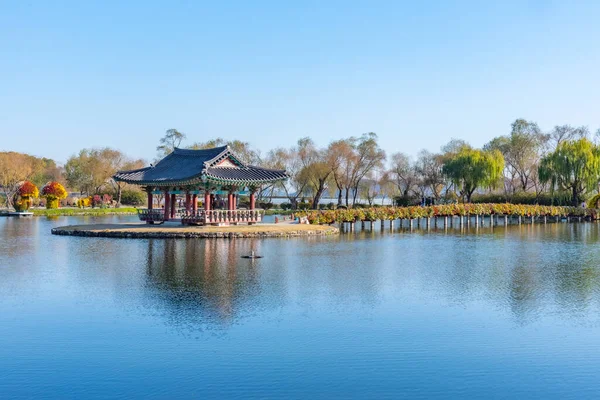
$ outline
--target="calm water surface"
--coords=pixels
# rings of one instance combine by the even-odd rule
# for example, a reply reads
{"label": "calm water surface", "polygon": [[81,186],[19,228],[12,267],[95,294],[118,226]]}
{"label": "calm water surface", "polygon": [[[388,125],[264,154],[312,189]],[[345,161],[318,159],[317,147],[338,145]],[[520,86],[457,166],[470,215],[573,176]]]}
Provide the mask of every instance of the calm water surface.
{"label": "calm water surface", "polygon": [[[600,240],[598,224],[557,224],[474,230],[462,233],[456,230],[409,233],[405,231],[359,232],[328,238],[242,240],[140,240],[60,237],[50,235],[51,227],[77,223],[131,221],[132,217],[64,218],[0,219],[0,398],[108,398],[190,398],[262,397],[271,398],[524,398],[591,398],[600,396]],[[254,261],[239,258],[253,250],[265,258]]]}

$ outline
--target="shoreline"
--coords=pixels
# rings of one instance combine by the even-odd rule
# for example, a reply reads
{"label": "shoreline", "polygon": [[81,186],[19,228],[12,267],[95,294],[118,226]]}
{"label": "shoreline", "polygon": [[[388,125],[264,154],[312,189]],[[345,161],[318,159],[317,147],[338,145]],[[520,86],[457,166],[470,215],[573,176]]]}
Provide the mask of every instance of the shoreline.
{"label": "shoreline", "polygon": [[170,225],[149,225],[142,223],[132,223],[128,224],[97,224],[65,226],[51,229],[52,235],[88,237],[129,238],[145,239],[190,238],[198,238],[202,239],[217,238],[229,239],[240,238],[262,238],[275,237],[280,238],[335,235],[340,232],[338,228],[330,226],[320,226],[316,225],[283,223],[277,224],[238,225],[222,226],[182,226],[178,224]]}

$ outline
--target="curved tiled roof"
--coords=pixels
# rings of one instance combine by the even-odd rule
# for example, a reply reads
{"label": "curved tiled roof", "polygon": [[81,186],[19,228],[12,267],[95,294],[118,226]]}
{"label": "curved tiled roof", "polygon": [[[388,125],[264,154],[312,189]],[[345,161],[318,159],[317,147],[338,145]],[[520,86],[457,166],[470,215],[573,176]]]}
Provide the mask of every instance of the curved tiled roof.
{"label": "curved tiled roof", "polygon": [[[282,170],[275,170],[243,165],[227,146],[223,146],[209,149],[195,150],[177,148],[154,166],[147,167],[135,170],[117,172],[113,178],[118,181],[141,185],[156,185],[160,186],[173,185],[187,185],[197,184],[207,180],[211,180],[221,183],[230,184],[271,182],[286,179],[288,175]],[[226,158],[232,158],[235,166],[217,166],[218,162]]]}
{"label": "curved tiled roof", "polygon": [[210,179],[218,181],[229,182],[240,182],[244,183],[265,182],[281,180],[288,178],[284,170],[275,170],[252,166],[248,166],[239,168],[229,167],[217,167],[209,167],[206,172],[206,176]]}

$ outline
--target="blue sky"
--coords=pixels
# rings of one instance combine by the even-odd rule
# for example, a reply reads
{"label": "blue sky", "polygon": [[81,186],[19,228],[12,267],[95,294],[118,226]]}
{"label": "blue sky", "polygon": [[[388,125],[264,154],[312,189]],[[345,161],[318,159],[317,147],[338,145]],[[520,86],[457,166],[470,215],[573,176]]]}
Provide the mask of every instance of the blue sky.
{"label": "blue sky", "polygon": [[375,131],[387,152],[401,151],[414,155],[422,148],[435,151],[454,136],[479,147],[495,136],[508,133],[513,120],[521,117],[538,122],[544,130],[559,124],[586,125],[594,132],[600,125],[597,96],[600,90],[600,2],[556,1],[449,2],[354,1],[257,1],[253,2],[149,1],[0,1],[0,149],[26,152],[63,161],[82,148],[110,146],[151,161],[158,141],[166,129],[176,128],[186,133],[190,142],[219,137],[248,141],[261,150],[293,144],[299,137],[310,136],[323,147],[334,139]]}

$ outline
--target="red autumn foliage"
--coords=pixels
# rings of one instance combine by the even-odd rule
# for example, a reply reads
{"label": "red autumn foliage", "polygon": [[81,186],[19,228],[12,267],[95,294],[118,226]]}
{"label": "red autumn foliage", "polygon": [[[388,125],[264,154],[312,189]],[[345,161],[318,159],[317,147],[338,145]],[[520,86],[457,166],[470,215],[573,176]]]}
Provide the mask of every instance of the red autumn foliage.
{"label": "red autumn foliage", "polygon": [[64,187],[58,182],[53,181],[46,184],[42,189],[42,195],[48,198],[63,199],[67,197],[67,193]]}
{"label": "red autumn foliage", "polygon": [[30,197],[31,197],[35,198],[39,196],[39,191],[36,185],[29,181],[24,181],[20,186],[18,190],[18,195],[25,198]]}

